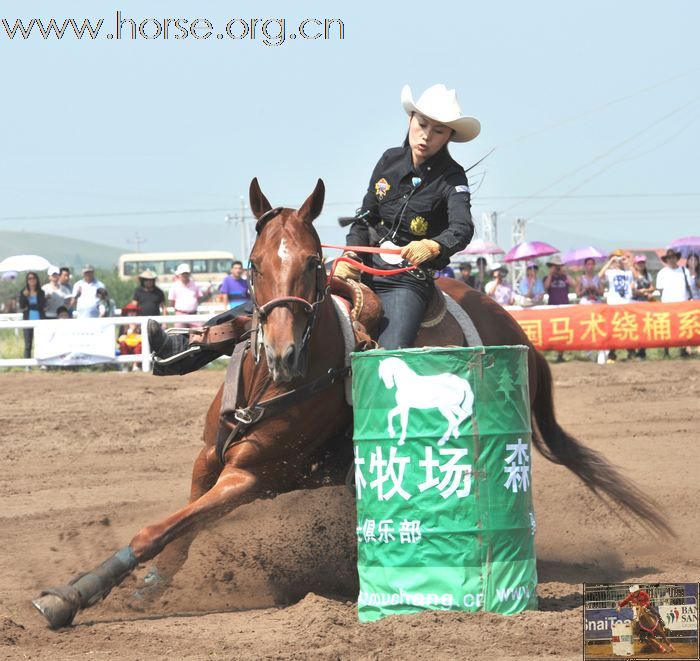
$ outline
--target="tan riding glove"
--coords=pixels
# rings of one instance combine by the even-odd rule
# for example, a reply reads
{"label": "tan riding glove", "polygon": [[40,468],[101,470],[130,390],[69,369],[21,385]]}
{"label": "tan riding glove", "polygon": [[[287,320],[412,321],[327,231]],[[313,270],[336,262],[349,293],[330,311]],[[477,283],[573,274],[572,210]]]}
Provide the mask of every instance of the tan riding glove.
{"label": "tan riding glove", "polygon": [[417,266],[432,259],[440,253],[441,248],[439,243],[430,239],[423,239],[416,241],[412,241],[401,249],[401,256],[412,264]]}
{"label": "tan riding glove", "polygon": [[[360,280],[360,270],[355,266],[347,262],[339,262],[335,265],[334,276],[342,279],[358,281]],[[344,252],[343,256],[352,258],[359,261],[358,256],[353,252]]]}

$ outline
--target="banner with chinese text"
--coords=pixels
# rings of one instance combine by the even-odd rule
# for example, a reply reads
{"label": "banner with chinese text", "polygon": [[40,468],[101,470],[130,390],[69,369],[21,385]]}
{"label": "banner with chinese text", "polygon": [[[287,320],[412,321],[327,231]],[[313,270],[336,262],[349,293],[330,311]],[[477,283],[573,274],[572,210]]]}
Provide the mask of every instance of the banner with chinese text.
{"label": "banner with chinese text", "polygon": [[353,377],[355,473],[357,504],[358,567],[360,582],[358,610],[360,621],[371,621],[387,615],[434,609],[475,611],[484,610],[509,614],[536,607],[535,522],[532,498],[531,465],[531,430],[526,347],[437,348],[390,351],[379,350],[353,354]]}
{"label": "banner with chinese text", "polygon": [[508,310],[523,329],[536,349],[561,351],[579,350],[627,349],[700,345],[700,301],[688,301],[683,303],[636,303],[621,305],[582,305],[548,306],[533,308]]}

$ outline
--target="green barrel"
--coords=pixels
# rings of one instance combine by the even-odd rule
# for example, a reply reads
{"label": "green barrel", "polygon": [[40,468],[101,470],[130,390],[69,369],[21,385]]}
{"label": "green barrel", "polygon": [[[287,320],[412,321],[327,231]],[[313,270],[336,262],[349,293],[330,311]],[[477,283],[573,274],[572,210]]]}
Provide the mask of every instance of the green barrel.
{"label": "green barrel", "polygon": [[532,492],[531,424],[526,346],[443,348],[369,351],[352,355],[359,589],[359,619],[364,622],[395,614],[419,612],[426,609],[484,611],[512,614],[537,607],[536,589],[535,526]]}

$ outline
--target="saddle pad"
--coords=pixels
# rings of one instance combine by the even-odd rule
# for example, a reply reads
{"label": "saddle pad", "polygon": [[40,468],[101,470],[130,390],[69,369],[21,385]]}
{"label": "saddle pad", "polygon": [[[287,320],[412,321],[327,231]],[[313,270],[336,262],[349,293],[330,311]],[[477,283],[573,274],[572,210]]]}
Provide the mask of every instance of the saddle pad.
{"label": "saddle pad", "polygon": [[[339,296],[332,295],[343,336],[345,348],[344,365],[349,367],[351,363],[350,354],[354,351],[356,343],[355,335],[353,329],[347,302]],[[352,406],[352,383],[351,374],[345,378],[345,396],[347,404]]]}
{"label": "saddle pad", "polygon": [[458,323],[460,326],[464,335],[466,346],[469,347],[483,346],[483,342],[471,318],[468,314],[455,300],[450,297],[447,293],[443,292],[445,299],[447,310]]}

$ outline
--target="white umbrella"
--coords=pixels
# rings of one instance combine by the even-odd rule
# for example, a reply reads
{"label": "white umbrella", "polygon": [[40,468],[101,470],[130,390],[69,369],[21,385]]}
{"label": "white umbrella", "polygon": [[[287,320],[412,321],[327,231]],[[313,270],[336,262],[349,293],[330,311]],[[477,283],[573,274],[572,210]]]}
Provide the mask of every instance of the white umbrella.
{"label": "white umbrella", "polygon": [[17,272],[26,271],[37,271],[46,270],[51,265],[49,261],[42,257],[37,255],[14,255],[6,258],[0,262],[0,273],[8,271],[13,271]]}
{"label": "white umbrella", "polygon": [[489,254],[503,254],[506,252],[496,244],[492,242],[481,239],[474,239],[466,249],[454,255],[453,256],[453,261],[466,256]]}

